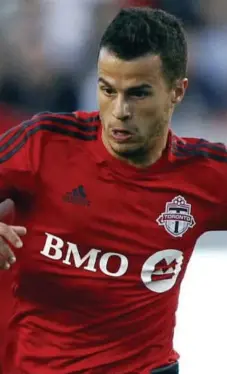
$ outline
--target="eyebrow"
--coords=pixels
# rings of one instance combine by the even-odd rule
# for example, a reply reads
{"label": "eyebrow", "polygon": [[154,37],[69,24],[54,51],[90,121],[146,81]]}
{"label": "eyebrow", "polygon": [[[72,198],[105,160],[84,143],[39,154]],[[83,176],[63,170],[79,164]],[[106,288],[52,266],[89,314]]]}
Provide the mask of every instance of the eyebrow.
{"label": "eyebrow", "polygon": [[[152,89],[152,86],[148,84],[142,84],[140,85],[132,86],[127,89],[127,91],[135,90],[140,89]],[[98,80],[99,83],[102,83],[109,87],[112,87],[110,83],[103,78],[101,76]]]}

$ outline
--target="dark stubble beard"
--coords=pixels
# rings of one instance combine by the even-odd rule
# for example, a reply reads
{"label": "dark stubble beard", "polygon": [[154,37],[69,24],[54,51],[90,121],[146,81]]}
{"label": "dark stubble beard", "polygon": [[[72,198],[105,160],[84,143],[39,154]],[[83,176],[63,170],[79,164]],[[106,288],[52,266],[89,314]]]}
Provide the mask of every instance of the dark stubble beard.
{"label": "dark stubble beard", "polygon": [[134,165],[138,167],[147,167],[149,166],[157,160],[160,156],[162,152],[162,151],[158,152],[157,153],[154,145],[154,148],[141,147],[137,149],[133,150],[129,150],[124,152],[117,152],[115,151],[116,156],[120,159],[127,161],[129,164]]}
{"label": "dark stubble beard", "polygon": [[136,149],[130,149],[120,152],[114,151],[117,157],[125,160],[129,163],[139,167],[144,167],[148,166],[157,161],[157,160],[161,155],[166,145],[165,140],[166,124],[159,124],[161,123],[155,125],[155,132],[154,129],[150,137],[150,142],[149,140],[144,144],[140,147]]}

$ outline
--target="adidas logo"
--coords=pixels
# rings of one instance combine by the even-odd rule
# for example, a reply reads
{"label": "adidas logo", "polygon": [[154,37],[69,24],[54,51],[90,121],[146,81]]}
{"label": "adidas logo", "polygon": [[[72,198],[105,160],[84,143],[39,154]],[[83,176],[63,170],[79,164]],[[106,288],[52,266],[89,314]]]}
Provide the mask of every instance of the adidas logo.
{"label": "adidas logo", "polygon": [[68,192],[64,195],[63,200],[68,203],[76,204],[84,206],[88,206],[90,205],[90,201],[87,198],[87,196],[83,185],[81,185],[79,186],[71,191],[72,192]]}

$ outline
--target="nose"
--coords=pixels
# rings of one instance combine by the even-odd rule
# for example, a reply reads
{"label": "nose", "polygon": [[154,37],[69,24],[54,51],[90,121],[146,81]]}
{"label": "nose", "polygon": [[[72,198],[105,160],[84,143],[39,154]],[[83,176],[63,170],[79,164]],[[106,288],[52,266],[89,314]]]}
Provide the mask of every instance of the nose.
{"label": "nose", "polygon": [[112,113],[115,118],[122,121],[125,121],[131,118],[132,113],[128,102],[123,98],[119,97],[117,97],[115,103],[114,101],[113,113]]}

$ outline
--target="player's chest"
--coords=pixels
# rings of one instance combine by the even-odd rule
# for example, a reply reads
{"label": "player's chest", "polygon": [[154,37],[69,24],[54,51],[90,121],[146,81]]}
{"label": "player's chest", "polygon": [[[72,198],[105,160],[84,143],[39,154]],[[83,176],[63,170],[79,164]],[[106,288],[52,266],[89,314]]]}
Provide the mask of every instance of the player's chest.
{"label": "player's chest", "polygon": [[[171,184],[167,184],[164,178],[157,177],[149,181],[137,182],[128,181],[104,170],[86,167],[82,168],[78,167],[73,170],[69,167],[56,173],[52,171],[41,180],[40,193],[37,197],[36,206],[27,221],[32,222],[31,233],[26,240],[26,245],[33,248],[26,257],[23,269],[32,269],[34,273],[37,268],[48,275],[53,274],[55,280],[57,274],[61,280],[64,273],[68,288],[81,287],[81,294],[90,287],[90,280],[93,279],[98,288],[108,287],[119,288],[119,282],[108,283],[112,280],[122,281],[121,289],[127,293],[129,288],[138,286],[140,290],[143,285],[156,292],[163,292],[173,287],[182,269],[184,269],[190,257],[193,246],[204,229],[204,220],[202,210],[197,201],[197,197],[190,194],[190,188],[179,188],[179,181],[172,179]],[[78,283],[77,279],[83,279],[83,283]]]}
{"label": "player's chest", "polygon": [[129,180],[119,177],[107,169],[85,166],[84,168],[78,167],[73,170],[71,168],[59,169],[58,173],[51,177],[51,172],[42,182],[41,192],[37,199],[38,209],[37,219],[43,219],[52,230],[64,232],[65,235],[84,245],[104,246],[111,249],[114,244],[117,248],[120,244],[126,249],[135,245],[146,251],[153,246],[170,245],[186,239],[188,244],[194,244],[198,237],[203,233],[205,225],[204,205],[200,204],[198,196],[191,193],[191,185],[179,183],[179,178],[172,178],[170,183],[166,183],[166,179],[159,176],[148,181]]}

